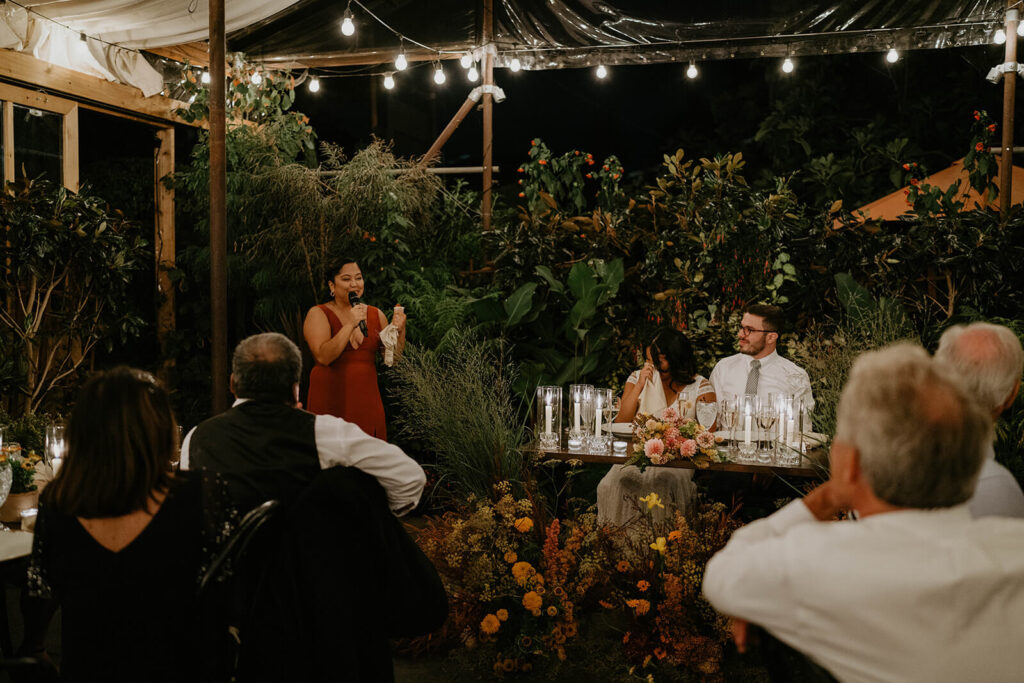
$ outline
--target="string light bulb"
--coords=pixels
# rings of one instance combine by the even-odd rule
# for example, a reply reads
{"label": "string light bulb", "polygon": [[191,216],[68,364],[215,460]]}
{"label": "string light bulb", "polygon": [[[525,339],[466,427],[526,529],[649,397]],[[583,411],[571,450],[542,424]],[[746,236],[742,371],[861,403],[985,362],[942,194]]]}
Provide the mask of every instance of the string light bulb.
{"label": "string light bulb", "polygon": [[395,86],[395,82],[393,74],[389,73],[385,75],[383,82],[384,88],[388,90],[392,90]]}
{"label": "string light bulb", "polygon": [[792,73],[795,67],[793,62],[788,56],[784,61],[781,68],[784,73]]}
{"label": "string light bulb", "polygon": [[400,71],[404,70],[408,67],[408,62],[404,52],[404,47],[398,55],[395,60],[394,64],[396,69]]}
{"label": "string light bulb", "polygon": [[1004,44],[1006,41],[1006,34],[1004,30],[1000,28],[994,33],[993,39],[994,43],[998,45]]}
{"label": "string light bulb", "polygon": [[896,63],[899,59],[899,55],[898,51],[894,48],[890,48],[886,55],[886,61],[889,63]]}
{"label": "string light bulb", "polygon": [[476,82],[479,77],[479,73],[474,64],[469,69],[467,73],[467,77],[470,82]]}
{"label": "string light bulb", "polygon": [[346,36],[352,36],[355,31],[355,27],[351,16],[345,16],[342,21],[341,26],[341,32]]}
{"label": "string light bulb", "polygon": [[310,92],[315,93],[320,90],[320,83],[318,77],[313,77],[310,82],[308,88]]}
{"label": "string light bulb", "polygon": [[251,83],[257,86],[261,85],[263,79],[261,75],[258,71],[252,74],[251,79]]}
{"label": "string light bulb", "polygon": [[690,62],[690,63],[686,71],[686,76],[691,79],[695,79],[698,75],[698,70],[694,62]]}
{"label": "string light bulb", "polygon": [[469,52],[465,52],[460,58],[460,65],[465,69],[469,69],[473,64],[473,57]]}
{"label": "string light bulb", "polygon": [[[512,72],[517,72],[521,70],[521,64],[519,59],[514,57],[511,61],[510,68]],[[1024,22],[1020,25],[1024,26]]]}
{"label": "string light bulb", "polygon": [[602,64],[597,67],[596,71],[596,75],[598,79],[603,79],[607,77],[608,72],[606,67]]}
{"label": "string light bulb", "polygon": [[446,76],[443,69],[438,62],[435,67],[433,78],[434,82],[438,85],[444,84],[446,80]]}
{"label": "string light bulb", "polygon": [[211,77],[208,71],[203,71],[201,75],[201,82],[204,84],[209,84],[211,81]]}
{"label": "string light bulb", "polygon": [[1022,21],[1018,23],[1017,28],[1017,35],[1021,37],[1024,37],[1024,21]]}

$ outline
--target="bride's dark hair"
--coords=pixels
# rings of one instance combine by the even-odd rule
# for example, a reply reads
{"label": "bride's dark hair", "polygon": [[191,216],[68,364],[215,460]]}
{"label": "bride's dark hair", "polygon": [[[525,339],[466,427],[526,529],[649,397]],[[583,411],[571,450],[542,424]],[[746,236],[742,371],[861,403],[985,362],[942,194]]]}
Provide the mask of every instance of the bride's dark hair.
{"label": "bride's dark hair", "polygon": [[657,359],[659,355],[664,355],[669,365],[669,373],[673,381],[685,385],[691,384],[695,380],[697,373],[697,363],[692,346],[685,334],[677,330],[669,328],[661,330],[655,334],[649,345],[652,359],[657,367]]}

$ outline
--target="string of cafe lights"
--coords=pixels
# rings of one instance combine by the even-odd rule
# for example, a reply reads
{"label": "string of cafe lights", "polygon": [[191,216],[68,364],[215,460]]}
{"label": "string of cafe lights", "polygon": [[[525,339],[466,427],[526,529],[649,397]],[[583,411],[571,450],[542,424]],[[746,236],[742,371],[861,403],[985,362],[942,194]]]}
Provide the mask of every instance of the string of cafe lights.
{"label": "string of cafe lights", "polygon": [[[459,54],[459,51],[444,50],[431,47],[415,40],[395,29],[365,6],[360,0],[349,0],[340,25],[340,32],[348,38],[356,33],[355,16],[352,11],[353,4],[399,39],[399,50],[393,64],[394,69],[376,73],[383,78],[384,89],[391,90],[396,86],[396,74],[409,68],[409,63],[405,48],[406,41],[438,55],[431,63],[433,68],[432,81],[440,86],[447,82],[447,76],[441,64],[441,54]],[[475,84],[480,78],[479,63],[481,48],[462,52],[459,60],[468,81]],[[586,47],[560,47],[556,48],[517,48],[516,52],[544,52],[556,50],[562,52],[591,49]],[[792,51],[780,63],[780,70],[787,75],[795,71],[796,61]],[[892,43],[884,55],[884,61],[889,64],[896,64],[902,55]],[[699,77],[698,60],[690,59],[684,73],[688,79],[693,80]],[[599,64],[593,69],[597,80],[606,80],[610,73],[610,65]],[[993,32],[993,42],[998,45],[1006,42],[1005,29],[999,28]],[[514,73],[523,69],[518,57],[513,55],[507,68]],[[646,42],[644,47],[672,46],[679,45],[677,41]],[[311,77],[309,88],[312,93],[320,89],[320,79],[326,75]],[[895,31],[899,29],[875,29],[860,31],[851,31],[846,34],[865,33],[874,34]],[[774,40],[795,39],[828,34],[803,34],[798,36],[770,36]],[[604,49],[635,48],[633,42],[600,46]],[[979,25],[990,25],[994,18],[964,22],[960,26]],[[330,74],[330,77],[363,76],[367,74]],[[915,28],[949,28],[949,23]],[[1024,21],[1017,28],[1018,35],[1024,38]]]}

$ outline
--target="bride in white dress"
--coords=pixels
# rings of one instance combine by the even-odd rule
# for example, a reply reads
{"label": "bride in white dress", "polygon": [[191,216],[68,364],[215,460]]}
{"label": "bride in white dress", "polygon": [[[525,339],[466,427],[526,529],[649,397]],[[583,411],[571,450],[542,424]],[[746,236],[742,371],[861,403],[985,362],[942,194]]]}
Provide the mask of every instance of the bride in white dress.
{"label": "bride in white dress", "polygon": [[[645,350],[646,362],[643,368],[632,373],[627,380],[621,400],[621,408],[614,422],[631,423],[638,412],[658,414],[669,405],[676,405],[683,417],[696,418],[696,402],[716,402],[714,388],[708,380],[696,373],[696,361],[689,341],[683,333],[672,329],[660,331]],[[635,466],[613,465],[597,487],[598,523],[604,525],[624,526],[637,517],[637,498],[656,492],[665,505],[664,509],[656,507],[652,510],[655,519],[662,519],[671,514],[674,508],[684,511],[696,492],[692,481],[693,471],[689,469],[649,466],[643,473]]]}

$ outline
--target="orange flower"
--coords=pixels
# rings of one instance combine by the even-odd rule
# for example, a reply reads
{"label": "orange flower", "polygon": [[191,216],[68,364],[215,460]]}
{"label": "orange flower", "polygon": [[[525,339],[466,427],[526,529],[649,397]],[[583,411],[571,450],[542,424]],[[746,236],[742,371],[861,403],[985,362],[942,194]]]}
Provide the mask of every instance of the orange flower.
{"label": "orange flower", "polygon": [[910,184],[915,186],[919,185],[920,180],[913,178],[910,180]]}
{"label": "orange flower", "polygon": [[496,611],[495,615],[499,621],[507,621],[509,614],[506,609],[503,608]]}
{"label": "orange flower", "polygon": [[537,162],[541,165],[547,165],[547,160],[543,159],[541,159]]}
{"label": "orange flower", "polygon": [[592,173],[587,173],[585,178],[592,179],[593,176]]}
{"label": "orange flower", "polygon": [[605,171],[609,171],[610,169],[611,168],[607,165],[603,165],[603,170]]}
{"label": "orange flower", "polygon": [[497,632],[500,627],[500,622],[497,616],[493,614],[487,614],[482,621],[480,625],[481,631],[486,634],[492,634]]}
{"label": "orange flower", "polygon": [[976,109],[973,113],[974,118],[975,120],[979,120],[981,119],[981,115],[980,114]]}
{"label": "orange flower", "polygon": [[620,177],[617,173],[612,175],[613,179],[618,179]]}
{"label": "orange flower", "polygon": [[902,167],[905,171],[909,171],[910,169],[910,165],[906,163],[905,162],[902,166]]}
{"label": "orange flower", "polygon": [[682,532],[679,530],[672,530],[668,536],[668,540],[671,542],[679,541],[682,537]]}
{"label": "orange flower", "polygon": [[631,636],[631,632],[627,631],[624,635],[622,639],[623,644],[629,643],[628,642]]}
{"label": "orange flower", "polygon": [[995,132],[997,127],[995,123],[991,123],[986,129],[990,132]]}
{"label": "orange flower", "polygon": [[599,600],[599,605],[606,609],[613,609],[614,605],[611,603],[604,600]]}
{"label": "orange flower", "polygon": [[587,161],[588,165],[594,165],[595,162],[594,162],[593,158],[588,157]]}
{"label": "orange flower", "polygon": [[522,517],[515,520],[514,524],[514,528],[519,532],[526,533],[533,529],[533,522],[530,518],[526,517]]}
{"label": "orange flower", "polygon": [[621,560],[617,563],[616,568],[620,573],[624,573],[630,570],[631,567],[629,562],[626,560]]}
{"label": "orange flower", "polygon": [[556,606],[552,605],[551,605],[549,606],[548,606],[546,611],[548,615],[549,616],[553,617],[557,615],[558,614],[558,610]]}
{"label": "orange flower", "polygon": [[641,592],[645,592],[649,589],[650,585],[648,581],[644,580],[637,581],[637,587]]}
{"label": "orange flower", "polygon": [[984,150],[984,146],[983,142],[979,141],[975,146],[976,151],[980,151],[979,152]]}
{"label": "orange flower", "polygon": [[522,185],[523,184],[523,180],[521,179],[519,179],[518,182],[519,185]]}
{"label": "orange flower", "polygon": [[531,146],[535,146],[537,145],[537,141],[534,139],[535,140],[531,140]]}
{"label": "orange flower", "polygon": [[542,597],[534,591],[528,591],[522,599],[523,606],[528,610],[539,616],[540,608],[543,603]]}
{"label": "orange flower", "polygon": [[574,150],[574,155],[578,156],[580,155],[580,151],[578,150]]}
{"label": "orange flower", "polygon": [[510,550],[505,553],[504,557],[505,561],[511,564],[516,562],[518,558],[515,551]]}
{"label": "orange flower", "polygon": [[643,615],[649,612],[650,606],[650,602],[643,599],[626,600],[626,605],[633,609],[636,615]]}
{"label": "orange flower", "polygon": [[536,574],[536,571],[530,563],[522,561],[514,564],[512,568],[512,573],[517,582],[521,585],[525,585],[528,579]]}
{"label": "orange flower", "polygon": [[524,192],[520,192],[519,194],[518,192],[518,197],[522,198],[525,197],[525,193]]}
{"label": "orange flower", "polygon": [[517,170],[518,173],[525,173],[524,168],[520,167]]}
{"label": "orange flower", "polygon": [[667,655],[666,651],[659,647],[660,648],[655,648],[654,653],[655,657],[659,660],[664,659]]}
{"label": "orange flower", "polygon": [[374,242],[376,242],[376,238],[375,236],[371,236],[369,241]]}

